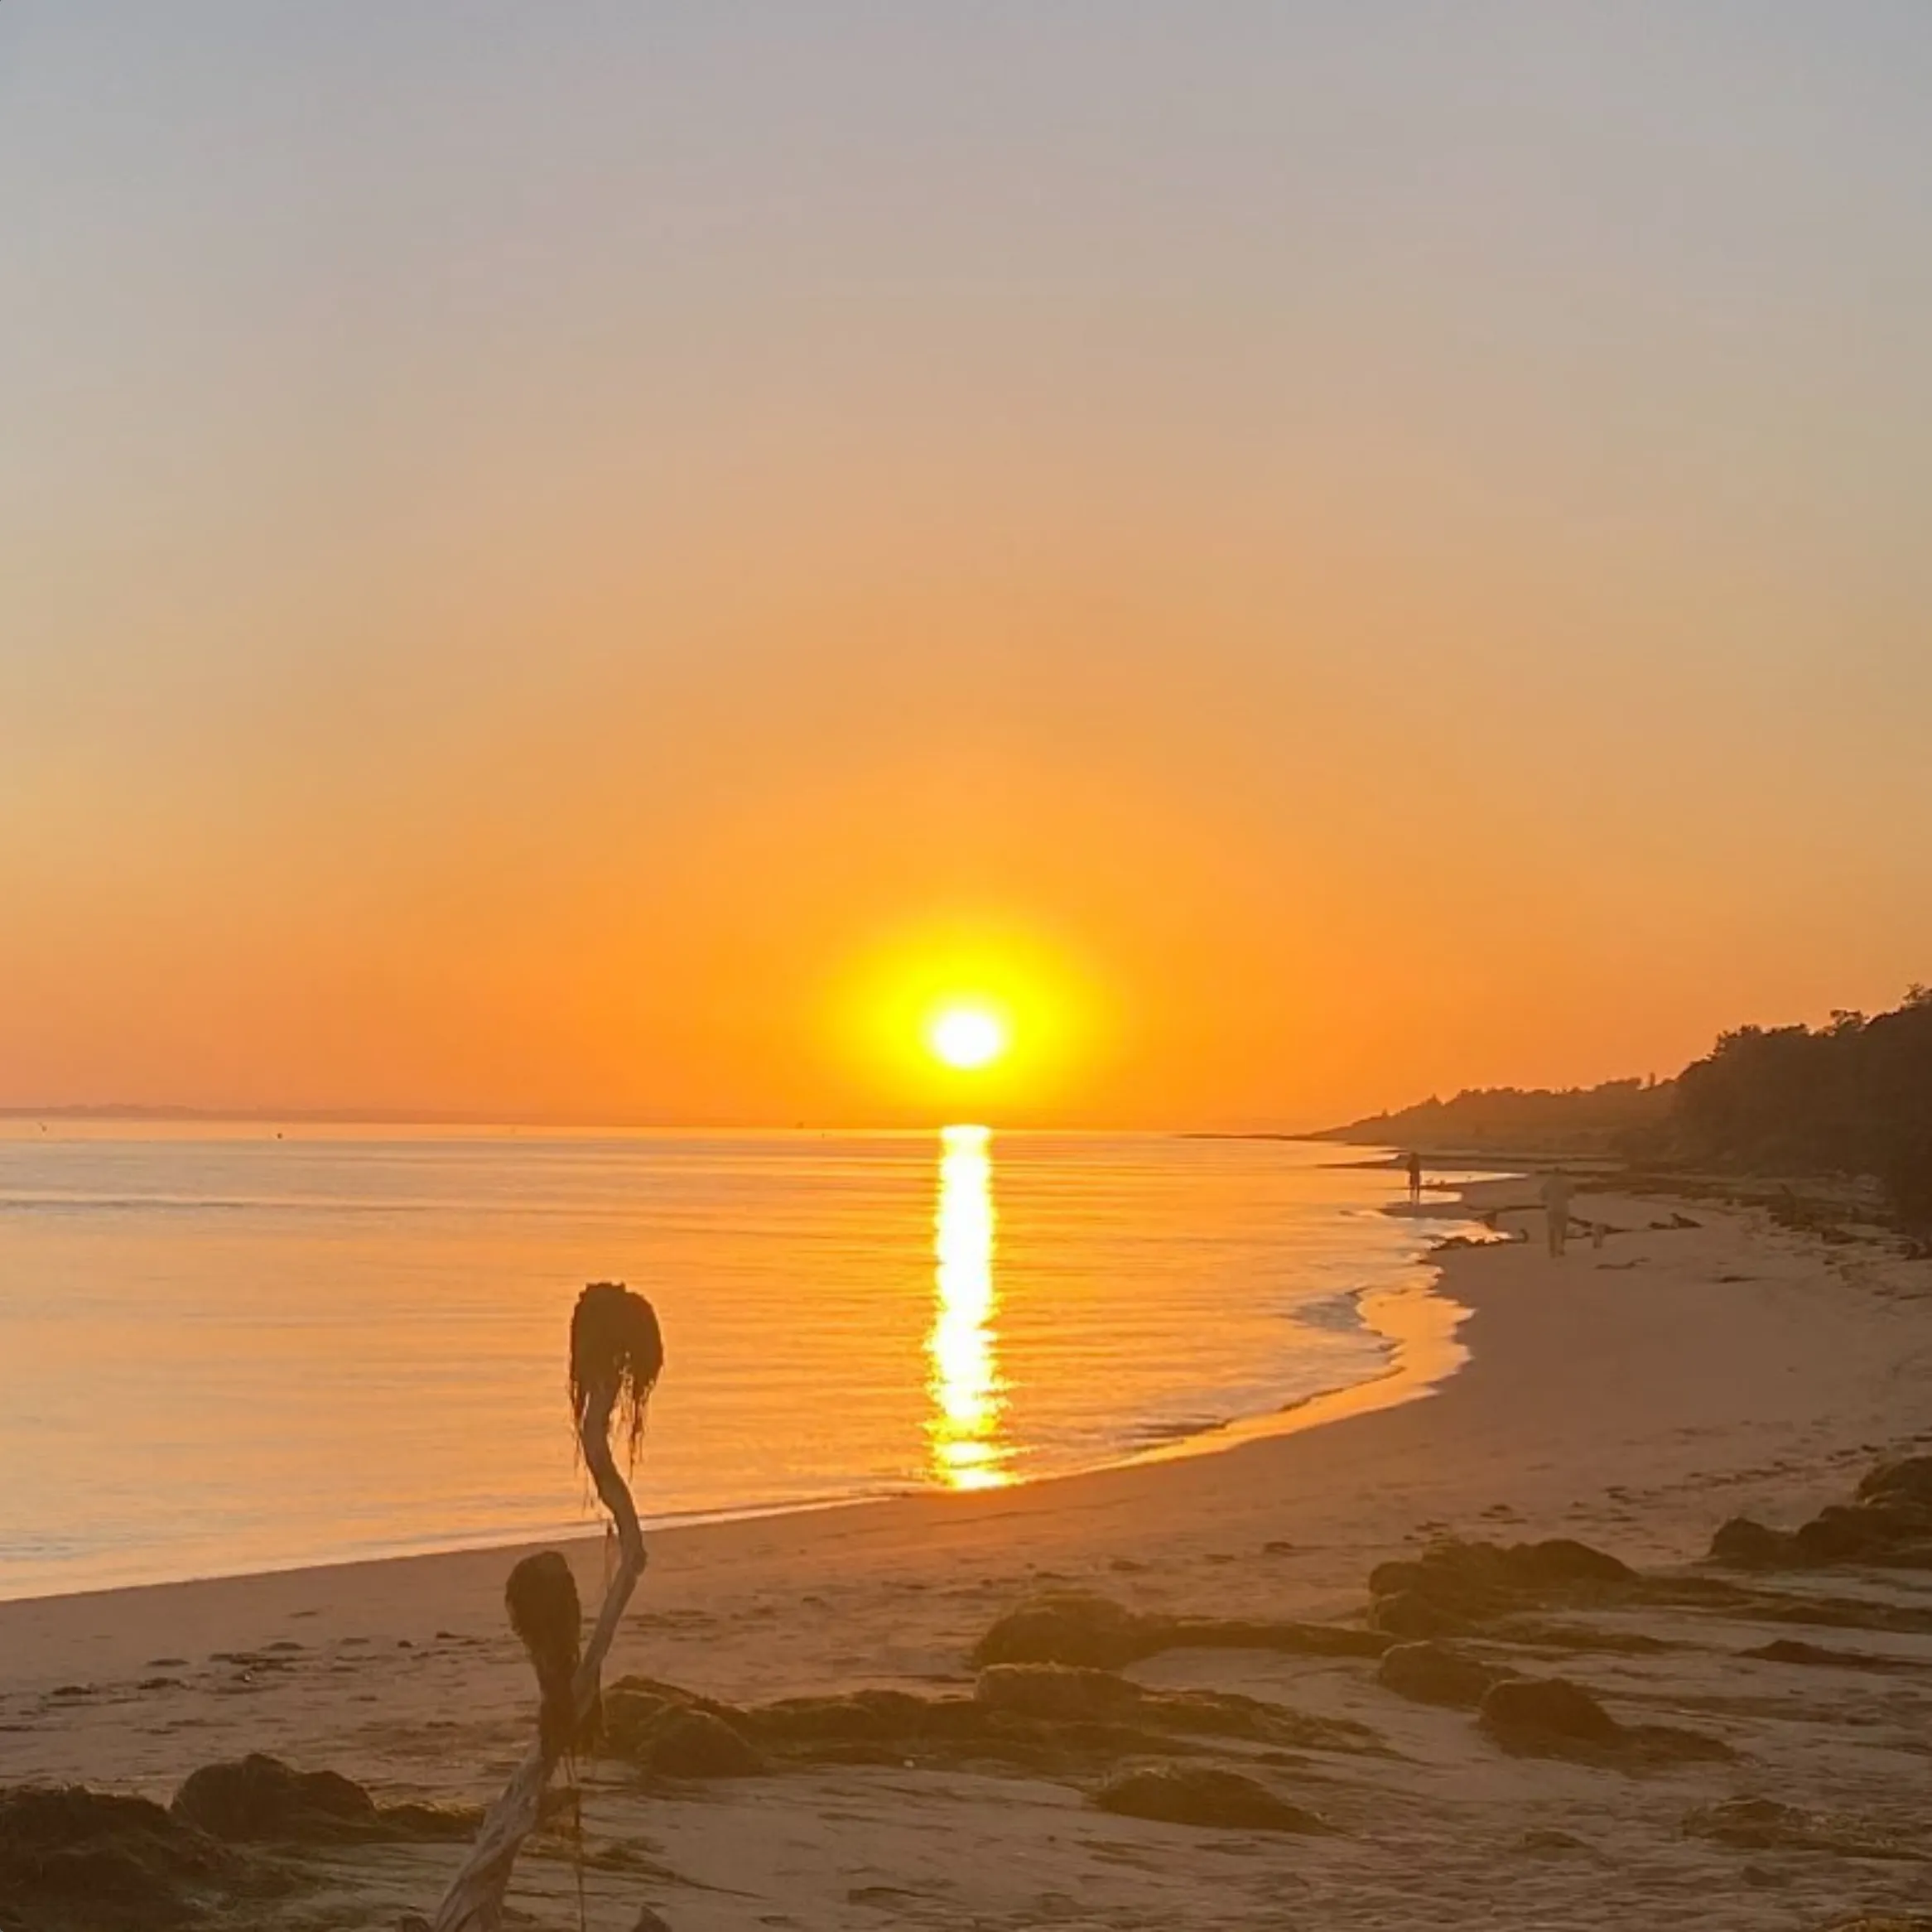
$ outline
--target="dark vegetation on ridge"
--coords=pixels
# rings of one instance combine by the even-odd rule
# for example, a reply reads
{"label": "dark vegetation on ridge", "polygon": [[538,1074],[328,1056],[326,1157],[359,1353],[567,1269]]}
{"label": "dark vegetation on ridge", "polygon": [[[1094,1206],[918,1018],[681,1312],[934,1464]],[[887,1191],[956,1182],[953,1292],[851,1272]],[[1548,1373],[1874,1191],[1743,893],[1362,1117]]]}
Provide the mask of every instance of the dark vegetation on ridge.
{"label": "dark vegetation on ridge", "polygon": [[1674,1082],[1631,1078],[1588,1088],[1557,1090],[1506,1087],[1464,1090],[1446,1101],[1436,1096],[1396,1112],[1378,1114],[1316,1135],[1315,1139],[1477,1154],[1547,1153],[1575,1158],[1616,1158],[1622,1153],[1632,1135],[1660,1126],[1671,1107]]}
{"label": "dark vegetation on ridge", "polygon": [[1841,1010],[1823,1028],[1746,1026],[1721,1035],[1710,1053],[1667,1082],[1619,1081],[1585,1090],[1477,1089],[1333,1129],[1318,1138],[1482,1154],[1612,1159],[1674,1169],[1783,1178],[1828,1176],[1876,1180],[1898,1221],[1917,1231],[1932,1228],[1932,987],[1914,986],[1897,1009],[1872,1015]]}
{"label": "dark vegetation on ridge", "polygon": [[1684,1070],[1663,1132],[1660,1150],[1674,1159],[1765,1173],[1838,1173],[1874,1177],[1881,1183],[1900,1219],[1917,1228],[1932,1225],[1932,988],[1914,986],[1900,1008],[1870,1017],[1854,1012],[1838,1012],[1825,1028],[1742,1029],[1722,1036],[1711,1053]]}

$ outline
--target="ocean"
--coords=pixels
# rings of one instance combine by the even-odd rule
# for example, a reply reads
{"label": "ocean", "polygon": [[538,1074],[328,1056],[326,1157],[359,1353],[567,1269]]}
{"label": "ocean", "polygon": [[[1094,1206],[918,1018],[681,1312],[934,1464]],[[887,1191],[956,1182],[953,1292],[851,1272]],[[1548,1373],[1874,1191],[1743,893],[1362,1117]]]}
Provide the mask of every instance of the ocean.
{"label": "ocean", "polygon": [[999,1132],[695,1134],[9,1121],[0,1125],[0,1597],[23,1596],[547,1538],[594,1522],[573,1450],[565,1390],[568,1314],[585,1281],[620,1279],[656,1303],[668,1353],[634,1485],[648,1522],[821,1505],[926,1490],[986,1488],[1212,1443],[1231,1425],[1385,1376],[1395,1345],[1377,1305],[1430,1293],[1429,1246],[1463,1226],[1449,1207],[1415,1218],[1385,1214],[1401,1183],[1352,1149],[1272,1140]]}

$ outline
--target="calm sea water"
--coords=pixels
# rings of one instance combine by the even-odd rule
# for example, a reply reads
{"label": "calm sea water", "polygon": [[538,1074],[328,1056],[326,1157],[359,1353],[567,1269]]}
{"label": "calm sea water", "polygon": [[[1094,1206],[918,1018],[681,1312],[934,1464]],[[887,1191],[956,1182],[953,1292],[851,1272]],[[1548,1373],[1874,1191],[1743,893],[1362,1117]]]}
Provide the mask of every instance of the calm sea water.
{"label": "calm sea water", "polygon": [[1457,1223],[1385,1216],[1395,1177],[1343,1164],[1348,1150],[1280,1142],[984,1134],[690,1135],[389,1130],[41,1128],[0,1125],[0,1597],[543,1537],[590,1521],[563,1396],[567,1317],[585,1280],[620,1278],[657,1302],[669,1351],[637,1485],[648,1518],[783,1507],[932,1487],[980,1488],[1115,1461],[1384,1373],[1392,1345],[1364,1321],[1363,1291],[1428,1284],[1427,1245]]}

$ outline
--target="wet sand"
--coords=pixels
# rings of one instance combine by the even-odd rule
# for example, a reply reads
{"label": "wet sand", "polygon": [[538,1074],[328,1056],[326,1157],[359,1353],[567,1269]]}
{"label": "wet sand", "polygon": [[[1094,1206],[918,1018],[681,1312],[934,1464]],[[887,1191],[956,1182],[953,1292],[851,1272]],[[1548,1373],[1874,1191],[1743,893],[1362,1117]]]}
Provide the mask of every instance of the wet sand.
{"label": "wet sand", "polygon": [[[1256,1736],[1182,1738],[1173,1757],[1242,1771],[1337,1828],[1324,1836],[1152,1823],[1095,1809],[1096,1786],[1147,1754],[1082,1747],[1024,1764],[909,1746],[728,1779],[652,1779],[611,1758],[585,1766],[590,1922],[628,1931],[647,1902],[679,1932],[758,1926],[1192,1926],[1826,1927],[1857,1906],[1900,1910],[1932,1887],[1916,1854],[1932,1805],[1932,1572],[1849,1568],[1759,1579],[1801,1613],[1823,1598],[1891,1608],[1824,1626],[1658,1597],[1557,1607],[1456,1639],[1491,1669],[1574,1679],[1624,1724],[1687,1727],[1730,1754],[1668,1762],[1506,1748],[1464,1709],[1415,1703],[1383,1687],[1374,1658],[1247,1649],[1170,1648],[1128,1669],[1143,1688],[1233,1693],[1342,1729],[1285,1748],[1286,1718]],[[1697,1227],[1668,1227],[1669,1204],[1587,1195],[1576,1211],[1626,1231],[1549,1261],[1540,1241],[1441,1257],[1470,1361],[1428,1394],[1226,1449],[1000,1493],[923,1499],[662,1533],[611,1665],[736,1705],[879,1686],[940,1699],[972,1693],[971,1646],[1005,1612],[1045,1589],[1096,1590],[1139,1612],[1365,1626],[1371,1568],[1440,1538],[1578,1538],[1665,1578],[1693,1574],[1718,1525],[1740,1511],[1788,1525],[1845,1496],[1873,1461],[1932,1441],[1932,1265],[1811,1242],[1751,1215],[1696,1212]],[[531,1734],[533,1687],[499,1607],[513,1552],[491,1551],[0,1606],[0,1785],[68,1780],[165,1799],[193,1767],[254,1750],[350,1773],[384,1799],[486,1800]],[[432,1904],[458,1854],[449,1844],[390,1843],[306,1855],[296,1890],[244,1921],[287,1927],[383,1925]],[[537,1925],[576,1923],[576,1877],[560,1843],[528,1854],[512,1896]],[[1745,1797],[1793,1807],[1781,1828],[1727,1829],[1708,1809]],[[1852,1660],[1797,1665],[1742,1655],[1777,1638],[1804,1640]],[[602,1552],[594,1542],[571,1550],[586,1597],[598,1596]],[[1481,1205],[1527,1197],[1520,1182],[1472,1190]]]}

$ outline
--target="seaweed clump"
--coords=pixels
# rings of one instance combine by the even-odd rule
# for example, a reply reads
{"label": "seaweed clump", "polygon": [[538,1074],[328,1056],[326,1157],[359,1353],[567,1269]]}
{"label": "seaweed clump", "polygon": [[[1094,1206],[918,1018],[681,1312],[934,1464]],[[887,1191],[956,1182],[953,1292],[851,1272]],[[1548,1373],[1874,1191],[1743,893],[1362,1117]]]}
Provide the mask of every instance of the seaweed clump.
{"label": "seaweed clump", "polygon": [[523,1559],[514,1566],[506,1583],[505,1599],[511,1626],[532,1660],[540,1688],[540,1739],[546,1755],[554,1760],[569,1749],[576,1726],[573,1682],[581,1660],[581,1609],[576,1580],[566,1559],[556,1550],[544,1550]]}
{"label": "seaweed clump", "polygon": [[634,1464],[642,1438],[648,1400],[664,1366],[664,1349],[660,1326],[652,1303],[620,1283],[590,1284],[580,1295],[573,1314],[571,1335],[570,1397],[580,1443],[594,1403],[608,1395],[616,1419],[623,1429],[629,1459]]}
{"label": "seaweed clump", "polygon": [[175,1822],[231,1845],[253,1843],[311,1843],[365,1840],[446,1839],[465,1835],[477,1823],[475,1812],[414,1802],[381,1805],[364,1786],[333,1771],[301,1771],[268,1755],[255,1753],[200,1767],[190,1774],[176,1792],[169,1809]]}
{"label": "seaweed clump", "polygon": [[1036,1596],[999,1618],[974,1645],[971,1660],[977,1668],[1012,1664],[1043,1664],[1112,1669],[1175,1649],[1250,1649],[1305,1655],[1378,1657],[1396,1641],[1391,1636],[1338,1626],[1275,1620],[1230,1619],[1142,1613],[1091,1592],[1066,1589]]}
{"label": "seaweed clump", "polygon": [[1639,1582],[1635,1573],[1613,1556],[1568,1538],[1510,1545],[1447,1539],[1433,1544],[1418,1558],[1385,1561],[1371,1572],[1369,1622],[1373,1629],[1404,1640],[1423,1641],[1457,1635],[1510,1616],[1551,1607],[1615,1602]]}
{"label": "seaweed clump", "polygon": [[1794,1532],[1771,1528],[1747,1517],[1734,1517],[1722,1525],[1713,1537],[1709,1560],[1735,1568],[1797,1569],[1848,1565],[1932,1569],[1932,1457],[1919,1456],[1879,1464],[1863,1477],[1851,1503],[1828,1506]]}
{"label": "seaweed clump", "polygon": [[1191,1765],[1162,1765],[1130,1769],[1108,1780],[1094,1794],[1094,1802],[1102,1809],[1125,1816],[1205,1828],[1273,1831],[1313,1834],[1328,1833],[1334,1828],[1317,1814],[1282,1799],[1251,1776],[1224,1769]]}
{"label": "seaweed clump", "polygon": [[183,1923],[228,1896],[235,1872],[225,1848],[147,1800],[69,1786],[27,1786],[0,1790],[0,1925],[27,1928],[86,1927],[92,1932],[128,1932]]}
{"label": "seaweed clump", "polygon": [[1515,1755],[1571,1758],[1632,1771],[1663,1769],[1682,1764],[1729,1761],[1736,1755],[1724,1742],[1698,1732],[1659,1725],[1626,1725],[1614,1718],[1589,1691],[1566,1679],[1510,1678],[1495,1684],[1482,1697],[1478,1710],[1478,1724],[1500,1747]]}
{"label": "seaweed clump", "polygon": [[625,1678],[610,1688],[601,1750],[651,1772],[675,1776],[744,1775],[790,1763],[1000,1765],[1040,1774],[1074,1775],[1130,1757],[1206,1749],[1187,1740],[1238,1738],[1295,1750],[1378,1752],[1385,1747],[1372,1730],[1349,1720],[1315,1716],[1248,1697],[1205,1690],[1154,1691],[1098,1668],[1010,1664],[982,1670],[971,1695],[924,1696],[884,1687],[737,1707],[647,1678]]}

